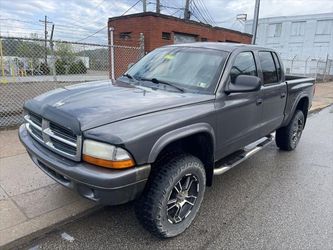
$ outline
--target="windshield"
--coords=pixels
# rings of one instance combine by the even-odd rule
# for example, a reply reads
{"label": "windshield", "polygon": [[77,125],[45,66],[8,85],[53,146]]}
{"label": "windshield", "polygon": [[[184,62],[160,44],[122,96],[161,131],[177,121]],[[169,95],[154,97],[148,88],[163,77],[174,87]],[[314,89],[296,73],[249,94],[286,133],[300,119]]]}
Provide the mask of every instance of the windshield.
{"label": "windshield", "polygon": [[138,62],[123,75],[133,78],[137,84],[147,81],[153,80],[151,84],[157,85],[168,83],[169,85],[168,89],[173,90],[176,89],[169,88],[171,84],[186,91],[202,93],[210,93],[214,92],[215,87],[227,56],[227,52],[217,50],[185,47],[167,47],[157,49],[148,54]]}

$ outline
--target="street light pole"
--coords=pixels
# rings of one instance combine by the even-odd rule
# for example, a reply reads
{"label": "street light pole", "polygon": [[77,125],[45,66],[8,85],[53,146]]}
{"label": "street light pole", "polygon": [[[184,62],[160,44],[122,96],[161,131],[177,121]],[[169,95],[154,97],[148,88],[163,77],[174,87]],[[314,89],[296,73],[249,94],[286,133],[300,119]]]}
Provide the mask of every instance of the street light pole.
{"label": "street light pole", "polygon": [[146,0],[142,0],[143,8],[143,12],[146,12],[147,8],[147,1]]}
{"label": "street light pole", "polygon": [[260,4],[260,0],[256,0],[255,3],[254,16],[253,20],[252,33],[252,44],[255,44],[256,42],[257,30],[259,14]]}
{"label": "street light pole", "polygon": [[156,0],[156,13],[160,14],[160,0]]}
{"label": "street light pole", "polygon": [[189,8],[190,0],[186,0],[185,5],[184,14],[184,18],[185,20],[189,20],[190,19],[190,15]]}
{"label": "street light pole", "polygon": [[47,25],[49,23],[53,23],[47,20],[47,18],[46,14],[44,20],[39,20],[39,22],[43,22],[44,24],[44,48],[45,46],[44,50],[45,48],[44,55],[45,53],[44,58],[44,62],[46,66],[47,64],[47,34],[48,36]]}

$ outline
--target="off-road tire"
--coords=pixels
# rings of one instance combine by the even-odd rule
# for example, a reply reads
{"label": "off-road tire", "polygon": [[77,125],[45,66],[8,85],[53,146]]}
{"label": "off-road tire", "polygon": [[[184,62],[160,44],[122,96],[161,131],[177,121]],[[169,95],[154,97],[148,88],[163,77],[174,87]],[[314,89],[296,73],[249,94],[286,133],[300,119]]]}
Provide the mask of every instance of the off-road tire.
{"label": "off-road tire", "polygon": [[[161,157],[157,165],[154,165],[145,189],[140,199],[137,201],[135,209],[136,215],[143,227],[154,235],[161,238],[167,238],[176,236],[182,233],[189,227],[196,215],[200,207],[204,195],[206,183],[206,178],[205,169],[201,161],[197,158],[191,155],[183,153],[169,154],[167,157]],[[168,207],[170,210],[170,204],[169,204],[171,197],[175,192],[175,185],[185,178],[189,177],[196,178],[194,190],[199,189],[193,206],[191,205],[190,213],[180,222],[171,222]]]}
{"label": "off-road tire", "polygon": [[303,129],[304,129],[305,119],[303,112],[297,109],[293,117],[289,123],[286,127],[279,128],[276,132],[276,145],[282,150],[287,151],[291,151],[295,149],[301,137]]}

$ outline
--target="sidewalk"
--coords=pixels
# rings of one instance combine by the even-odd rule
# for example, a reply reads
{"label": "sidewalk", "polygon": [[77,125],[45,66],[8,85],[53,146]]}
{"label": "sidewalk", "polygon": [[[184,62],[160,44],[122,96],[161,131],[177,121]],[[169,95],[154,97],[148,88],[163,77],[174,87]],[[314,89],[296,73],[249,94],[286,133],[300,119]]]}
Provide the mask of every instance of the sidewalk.
{"label": "sidewalk", "polygon": [[19,141],[17,134],[17,130],[0,131],[0,248],[5,247],[11,247],[38,236],[43,233],[47,232],[64,221],[76,218],[96,209],[95,204],[85,199],[80,197],[75,193],[65,188],[58,184],[38,169],[30,159],[24,148]]}
{"label": "sidewalk", "polygon": [[[77,218],[97,209],[94,203],[80,197],[75,193],[67,189],[56,183],[42,172],[33,164],[17,136],[17,130],[0,131],[0,248],[5,247],[13,247],[28,240],[39,236],[51,230],[58,225]],[[311,112],[317,111],[333,103],[333,82],[317,84],[316,93],[311,110]]]}
{"label": "sidewalk", "polygon": [[316,89],[314,98],[312,103],[312,107],[310,111],[311,112],[317,111],[326,107],[332,104],[333,102],[333,82],[330,82],[326,83],[320,83],[316,84]]}

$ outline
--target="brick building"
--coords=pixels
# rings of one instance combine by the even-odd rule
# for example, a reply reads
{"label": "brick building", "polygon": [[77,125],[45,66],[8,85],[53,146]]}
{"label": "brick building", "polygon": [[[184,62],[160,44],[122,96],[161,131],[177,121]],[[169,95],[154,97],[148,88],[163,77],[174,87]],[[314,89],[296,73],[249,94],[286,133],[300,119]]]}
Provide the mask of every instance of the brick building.
{"label": "brick building", "polygon": [[[115,45],[130,46],[139,46],[140,33],[143,33],[144,37],[144,44],[145,52],[149,52],[156,48],[169,44],[200,41],[225,42],[245,43],[249,44],[251,41],[252,35],[220,27],[216,27],[190,20],[185,20],[174,17],[153,12],[145,12],[129,15],[109,18],[108,23],[108,27],[114,29],[114,34],[113,36]],[[115,52],[116,77],[126,71],[128,64],[131,60],[136,62],[134,53],[130,54],[123,49],[116,49]]]}

